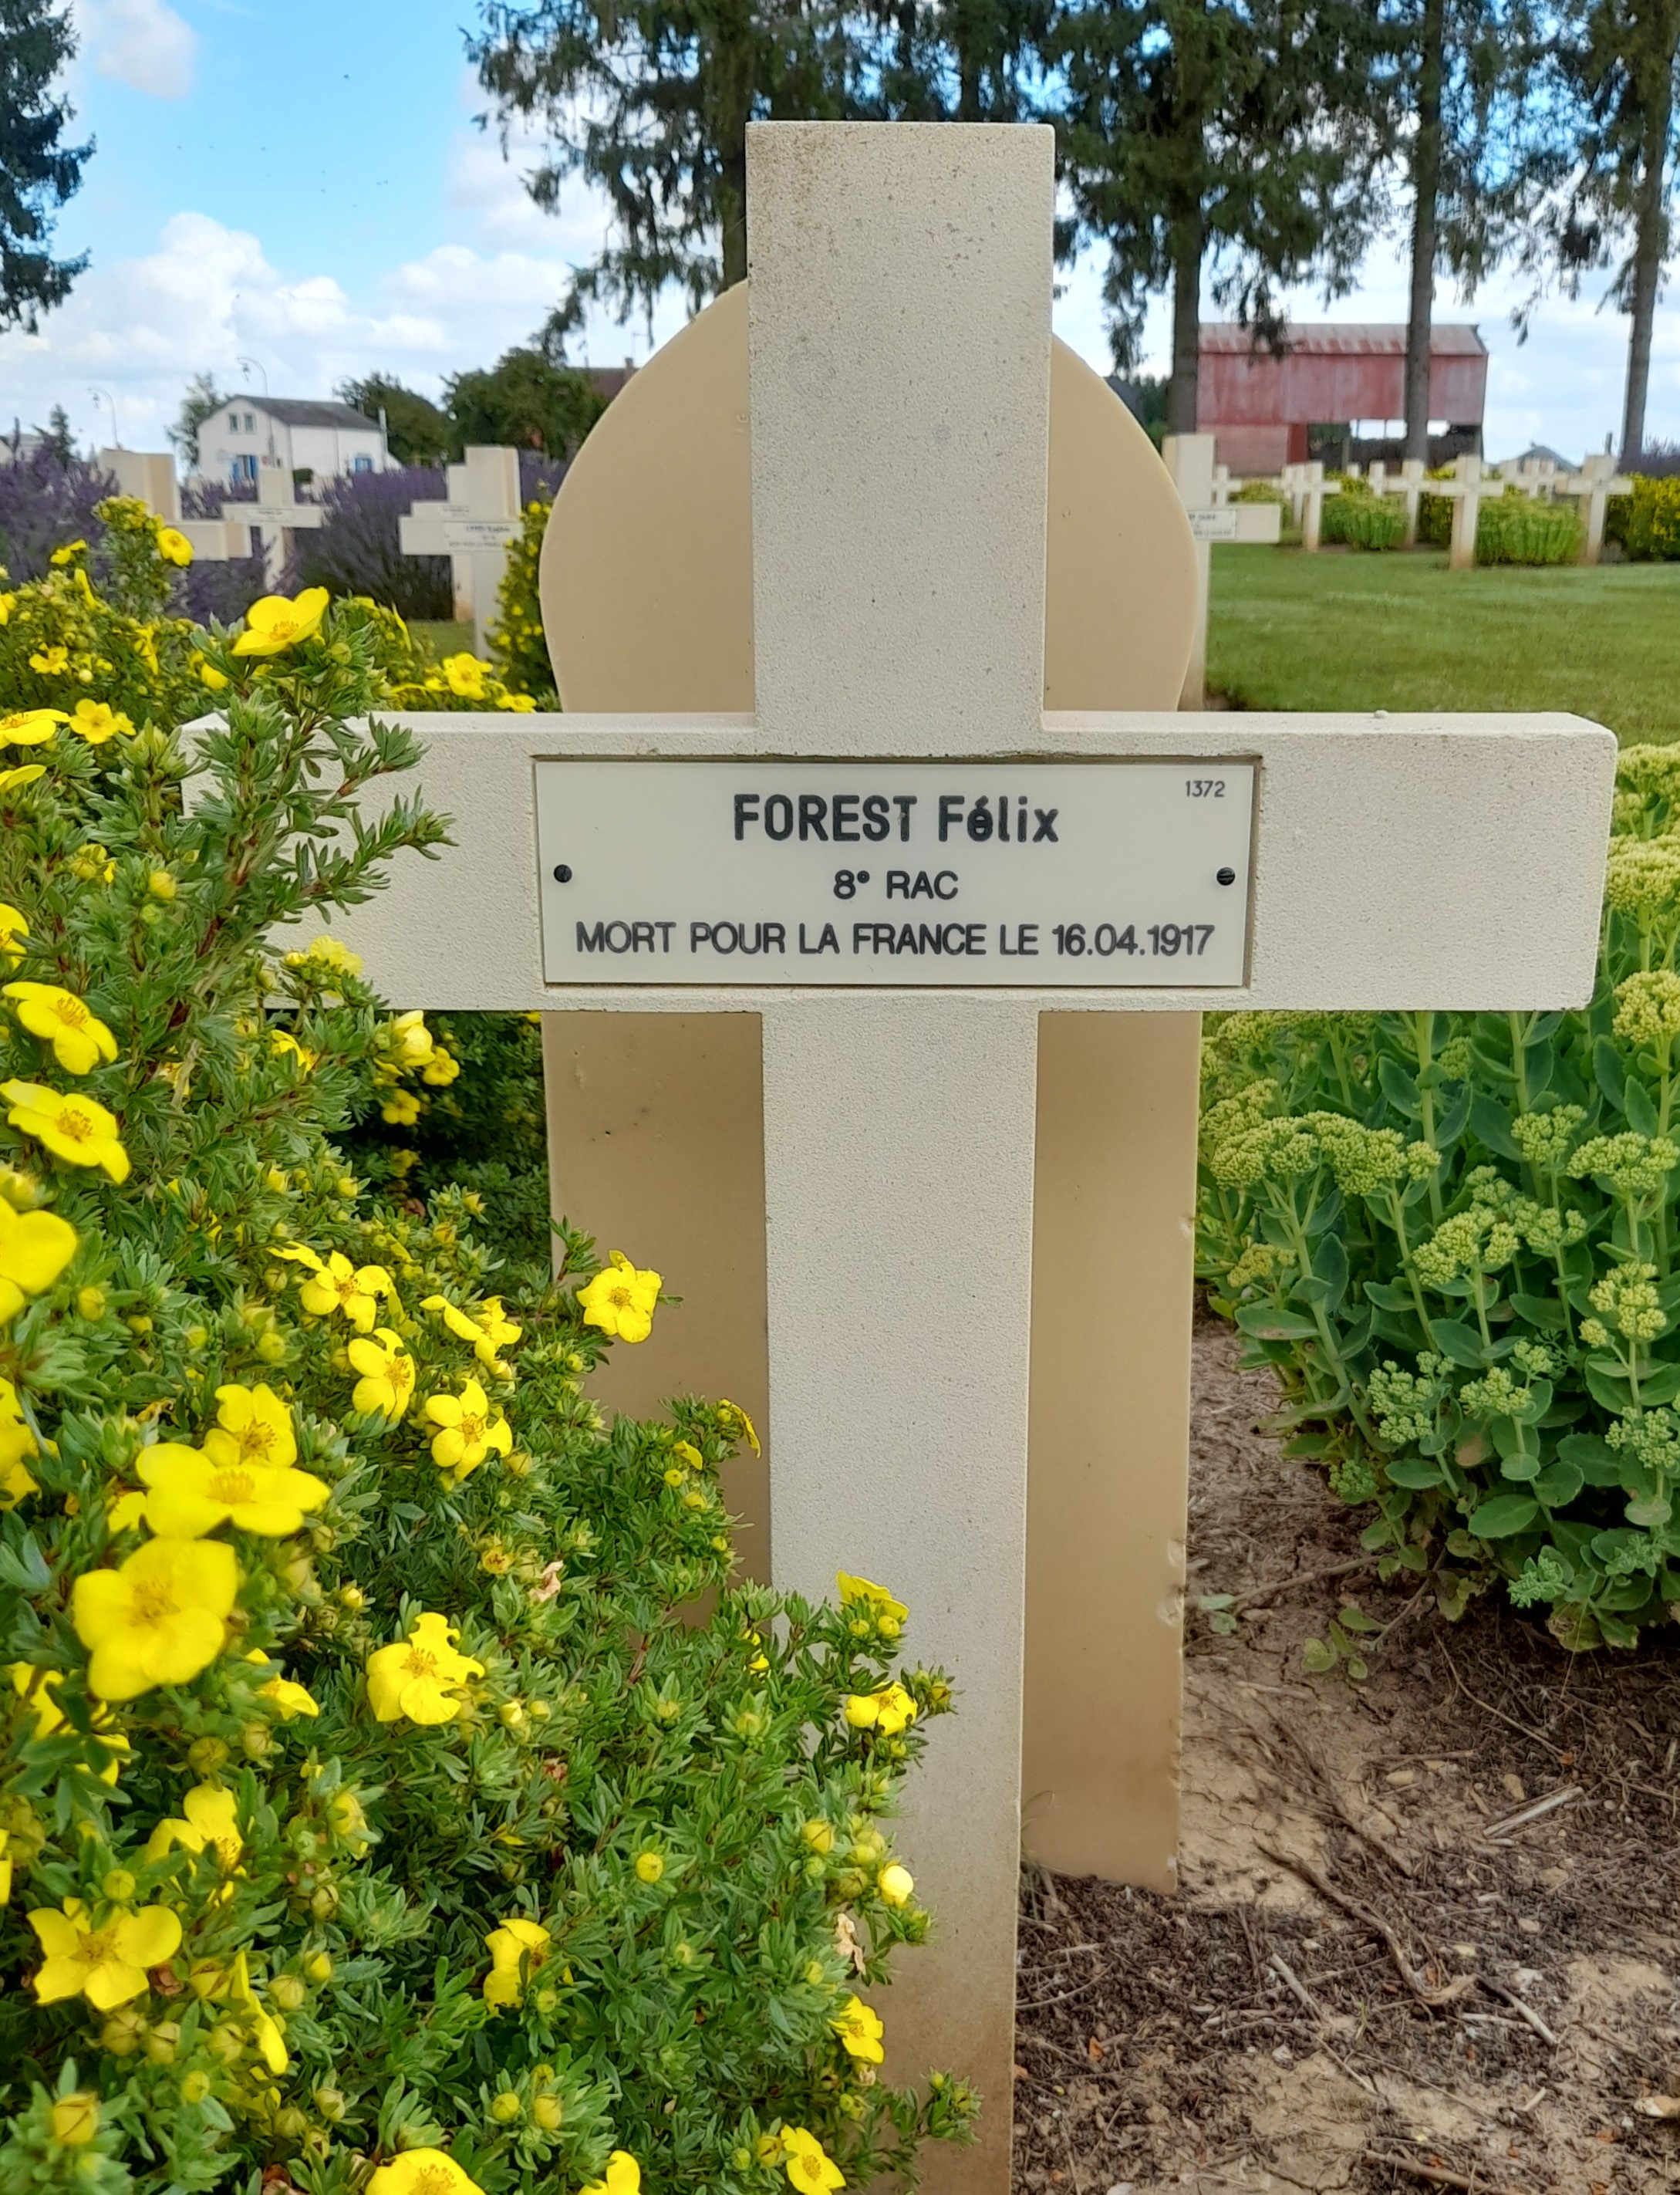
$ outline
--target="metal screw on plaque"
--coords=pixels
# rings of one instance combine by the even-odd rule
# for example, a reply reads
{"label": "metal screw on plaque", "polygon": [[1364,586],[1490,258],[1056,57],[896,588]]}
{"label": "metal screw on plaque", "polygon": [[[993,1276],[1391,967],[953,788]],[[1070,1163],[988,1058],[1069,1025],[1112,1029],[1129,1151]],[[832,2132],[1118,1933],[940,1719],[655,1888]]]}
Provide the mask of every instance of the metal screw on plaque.
{"label": "metal screw on plaque", "polygon": [[1234,869],[1229,867],[1223,867],[1217,873],[1217,882],[1223,886],[1229,886],[1234,883],[1236,875]]}
{"label": "metal screw on plaque", "polygon": [[553,871],[554,879],[561,884],[566,884],[572,880],[573,872],[570,865],[562,862],[555,866]]}

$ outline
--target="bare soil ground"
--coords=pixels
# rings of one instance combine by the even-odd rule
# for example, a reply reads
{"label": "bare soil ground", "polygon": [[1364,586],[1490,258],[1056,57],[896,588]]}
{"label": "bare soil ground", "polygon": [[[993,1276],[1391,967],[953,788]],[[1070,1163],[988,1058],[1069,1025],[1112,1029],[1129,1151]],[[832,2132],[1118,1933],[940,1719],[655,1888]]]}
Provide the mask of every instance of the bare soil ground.
{"label": "bare soil ground", "polygon": [[[1358,1526],[1309,1465],[1287,1461],[1255,1425],[1274,1403],[1268,1378],[1236,1372],[1230,1332],[1211,1321],[1199,1328],[1193,1442],[1182,1891],[1174,1900],[1088,1880],[1032,1875],[1024,1887],[1015,2089],[1015,2186],[1021,2195],[1146,2195],[1155,2188],[1389,2191],[1442,2186],[1485,2195],[1646,2195],[1680,2185],[1680,1640],[1666,1634],[1631,1654],[1572,1656],[1492,1594],[1455,1626],[1359,1565]],[[1303,1674],[1301,1646],[1348,1602],[1389,1624],[1365,1682]],[[1219,1636],[1195,1599],[1234,1594],[1235,1634]]]}

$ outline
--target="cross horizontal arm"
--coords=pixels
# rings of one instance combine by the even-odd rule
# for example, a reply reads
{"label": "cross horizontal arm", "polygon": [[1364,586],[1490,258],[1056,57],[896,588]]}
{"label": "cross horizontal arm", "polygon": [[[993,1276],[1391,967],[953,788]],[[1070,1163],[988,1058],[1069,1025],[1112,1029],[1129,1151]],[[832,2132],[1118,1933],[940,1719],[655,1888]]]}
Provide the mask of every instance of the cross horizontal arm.
{"label": "cross horizontal arm", "polygon": [[[1119,759],[1256,763],[1247,985],[1047,989],[1026,980],[1003,992],[951,984],[953,994],[1036,1000],[1048,1009],[1543,1009],[1582,1004],[1590,996],[1616,751],[1613,734],[1572,716],[1287,715],[1048,713],[1031,753],[975,764],[976,792],[993,765]],[[380,781],[366,797],[368,812],[400,790],[452,816],[455,849],[434,863],[400,857],[388,890],[334,925],[365,960],[369,978],[401,1005],[462,1010],[739,1011],[765,994],[723,982],[705,986],[624,981],[624,965],[602,964],[603,982],[551,984],[544,980],[535,764],[545,758],[792,759],[748,717],[423,715],[406,720],[428,752],[417,771]]]}

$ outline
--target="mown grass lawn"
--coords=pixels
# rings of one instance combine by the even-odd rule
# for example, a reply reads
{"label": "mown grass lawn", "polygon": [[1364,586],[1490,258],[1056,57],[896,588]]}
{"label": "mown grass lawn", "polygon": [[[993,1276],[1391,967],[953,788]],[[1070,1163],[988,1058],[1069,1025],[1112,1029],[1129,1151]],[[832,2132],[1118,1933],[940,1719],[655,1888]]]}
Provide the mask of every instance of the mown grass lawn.
{"label": "mown grass lawn", "polygon": [[1680,563],[1548,568],[1494,567],[1452,573],[1443,556],[1419,553],[1371,554],[1216,546],[1213,556],[1207,683],[1241,706],[1296,710],[1568,710],[1606,724],[1627,740],[1680,739]]}

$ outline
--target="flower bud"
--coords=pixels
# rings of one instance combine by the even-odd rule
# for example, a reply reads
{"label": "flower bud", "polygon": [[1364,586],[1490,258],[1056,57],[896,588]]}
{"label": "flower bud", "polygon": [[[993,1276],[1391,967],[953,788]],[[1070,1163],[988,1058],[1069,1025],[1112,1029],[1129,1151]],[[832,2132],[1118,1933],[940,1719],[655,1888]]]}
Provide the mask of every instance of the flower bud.
{"label": "flower bud", "polygon": [[147,2056],[153,2064],[166,2065],[173,2062],[181,2031],[178,2022],[159,2022],[151,2029],[146,2038],[145,2048]]}
{"label": "flower bud", "polygon": [[305,1972],[309,1979],[319,1985],[325,1985],[331,1977],[334,1970],[331,1957],[326,1952],[318,1952],[308,1959],[305,1965]]}
{"label": "flower bud", "polygon": [[256,1353],[261,1361],[272,1366],[284,1362],[288,1352],[285,1338],[278,1328],[270,1328],[258,1337],[255,1345]]}
{"label": "flower bud", "polygon": [[560,2098],[550,2094],[541,2094],[533,2099],[531,2115],[535,2124],[544,2131],[555,2131],[561,2125],[563,2109]]}
{"label": "flower bud", "polygon": [[209,2045],[212,2052],[225,2062],[231,2065],[239,2058],[244,2048],[244,2039],[239,2029],[230,2023],[221,2023],[212,2030],[209,2037]]}
{"label": "flower bud", "polygon": [[635,1871],[638,1878],[644,1883],[651,1885],[658,1882],[664,1875],[665,1864],[663,1856],[649,1848],[639,1854],[635,1864]]}
{"label": "flower bud", "polygon": [[54,2102],[49,2113],[54,2140],[70,2146],[83,2146],[93,2141],[100,2125],[100,2108],[98,2097],[91,2092],[80,2091]]}
{"label": "flower bud", "polygon": [[342,2091],[335,2087],[324,2085],[313,2090],[313,2100],[321,2117],[330,2123],[335,2123],[342,2118],[348,2107],[348,2100]]}
{"label": "flower bud", "polygon": [[201,2069],[196,2069],[185,2075],[181,2084],[181,2092],[183,2102],[194,2106],[204,2101],[210,2092],[211,2083],[210,2075]]}
{"label": "flower bud", "polygon": [[90,1285],[78,1289],[76,1299],[76,1306],[78,1315],[85,1320],[95,1321],[102,1316],[106,1308],[107,1299],[104,1288]]}
{"label": "flower bud", "polygon": [[243,1726],[240,1736],[242,1748],[248,1757],[254,1760],[262,1758],[273,1749],[272,1731],[267,1724],[254,1722]]}
{"label": "flower bud", "polygon": [[525,1725],[526,1719],[526,1708],[519,1700],[514,1699],[503,1702],[498,1710],[498,1719],[504,1726],[510,1730],[517,1730]]}
{"label": "flower bud", "polygon": [[120,1868],[113,1868],[106,1872],[101,1881],[101,1891],[104,1897],[114,1903],[125,1903],[133,1898],[136,1887],[135,1878],[130,1870]]}
{"label": "flower bud", "polygon": [[322,1920],[329,1918],[337,1911],[338,1902],[337,1892],[332,1887],[325,1885],[314,1892],[309,1901],[309,1909],[314,1917]]}
{"label": "flower bud", "polygon": [[141,2046],[146,2032],[147,2024],[143,2016],[129,2005],[114,2009],[104,2021],[99,2035],[100,2046],[109,2054],[120,2058],[133,2054]]}
{"label": "flower bud", "polygon": [[510,2124],[518,2121],[523,2115],[523,2106],[520,2096],[512,2090],[503,2090],[492,2099],[490,2107],[491,2117],[500,2124]]}
{"label": "flower bud", "polygon": [[194,1741],[188,1749],[188,1763],[200,1777],[210,1777],[225,1764],[229,1757],[229,1749],[222,1739],[206,1737]]}
{"label": "flower bud", "polygon": [[273,2122],[274,2131],[280,2135],[295,2140],[308,2132],[308,2121],[303,2112],[295,2106],[285,2106],[276,2114]]}
{"label": "flower bud", "polygon": [[282,1973],[271,1982],[269,1993],[274,2003],[285,2012],[295,2012],[303,2005],[307,1993],[304,1981],[296,1974]]}
{"label": "flower bud", "polygon": [[153,1322],[149,1315],[143,1313],[136,1313],[128,1316],[124,1322],[135,1334],[143,1337],[152,1331]]}
{"label": "flower bud", "polygon": [[177,888],[175,879],[166,871],[158,870],[150,873],[147,881],[147,889],[151,895],[159,900],[166,902],[173,900],[176,895]]}
{"label": "flower bud", "polygon": [[814,1818],[803,1823],[801,1834],[804,1841],[815,1853],[826,1855],[833,1850],[835,1839],[833,1829],[827,1822],[819,1818]]}
{"label": "flower bud", "polygon": [[360,1611],[366,1606],[366,1597],[362,1589],[353,1584],[348,1584],[340,1588],[337,1597],[341,1606],[353,1613]]}

